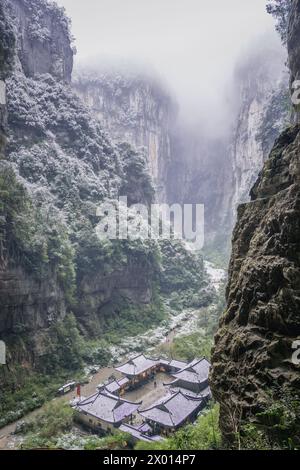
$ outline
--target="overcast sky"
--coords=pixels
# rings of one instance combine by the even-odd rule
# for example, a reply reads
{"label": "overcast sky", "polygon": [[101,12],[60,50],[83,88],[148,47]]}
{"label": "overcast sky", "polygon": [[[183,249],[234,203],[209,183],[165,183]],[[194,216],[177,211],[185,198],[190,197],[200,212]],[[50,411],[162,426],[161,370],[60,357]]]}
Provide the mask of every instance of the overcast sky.
{"label": "overcast sky", "polygon": [[94,57],[143,62],[154,67],[162,77],[168,80],[186,114],[196,113],[196,108],[217,110],[220,106],[220,100],[224,100],[224,88],[232,73],[237,59],[249,45],[261,37],[262,47],[264,42],[263,36],[268,35],[276,38],[273,19],[265,11],[266,0],[58,0],[59,4],[64,6],[72,20],[72,28],[78,52],[76,61],[81,62]]}

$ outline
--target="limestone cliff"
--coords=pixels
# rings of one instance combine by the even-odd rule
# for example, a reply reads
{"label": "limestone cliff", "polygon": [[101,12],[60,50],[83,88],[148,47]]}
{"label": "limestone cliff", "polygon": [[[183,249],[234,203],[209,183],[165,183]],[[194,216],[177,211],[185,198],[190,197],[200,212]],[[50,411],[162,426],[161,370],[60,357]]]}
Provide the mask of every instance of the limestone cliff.
{"label": "limestone cliff", "polygon": [[[235,86],[238,93],[238,114],[232,135],[232,142],[229,149],[233,180],[232,197],[230,203],[235,214],[237,205],[249,200],[249,191],[256,180],[260,171],[272,148],[276,139],[287,125],[290,118],[290,103],[288,89],[288,74],[284,64],[285,60],[285,53],[278,47],[269,46],[257,51],[246,54],[236,68],[235,75]],[[235,222],[235,215],[232,221]]]}
{"label": "limestone cliff", "polygon": [[0,5],[0,74],[0,120],[0,154],[2,158],[4,149],[6,129],[7,119],[6,91],[6,85],[5,81],[12,65],[12,62],[14,54],[15,40],[13,32],[11,27],[4,14],[4,10],[2,5]]}
{"label": "limestone cliff", "polygon": [[176,116],[176,105],[171,97],[158,80],[137,72],[119,71],[97,71],[88,70],[78,72],[73,81],[73,85],[77,93],[91,110],[93,114],[116,142],[125,141],[137,148],[145,147],[149,169],[156,187],[156,196],[159,201],[167,201],[167,187],[168,175],[172,161],[171,144]]}
{"label": "limestone cliff", "polygon": [[[0,179],[1,201],[0,332],[8,347],[8,366],[11,370],[15,365],[38,366],[49,359],[49,343],[54,343],[53,326],[64,319],[70,310],[76,314],[78,326],[86,335],[99,335],[105,328],[106,318],[118,317],[125,311],[139,309],[149,314],[145,321],[152,322],[152,307],[156,301],[154,287],[157,268],[156,244],[102,243],[98,240],[94,229],[98,221],[96,214],[97,207],[103,200],[117,197],[123,185],[130,185],[131,171],[135,171],[135,185],[132,191],[149,203],[153,193],[151,179],[143,165],[143,156],[129,146],[116,146],[72,90],[69,84],[72,70],[73,55],[69,22],[60,8],[45,0],[7,0],[4,4],[5,13],[13,36],[16,40],[16,54],[11,53],[12,70],[7,80],[8,141],[5,160],[1,165]],[[0,57],[7,55],[6,44]]]}
{"label": "limestone cliff", "polygon": [[[111,127],[105,129],[97,118],[74,91],[70,83],[73,55],[69,23],[61,9],[46,0],[5,0],[4,8],[16,45],[16,53],[11,55],[12,69],[7,80],[7,90],[8,140],[5,159],[0,170],[1,213],[0,264],[0,335],[7,343],[8,363],[4,373],[4,386],[11,383],[15,366],[52,371],[56,366],[70,368],[74,365],[70,359],[63,361],[57,330],[74,312],[76,327],[87,337],[101,338],[104,332],[114,330],[122,334],[131,332],[129,326],[146,328],[163,319],[164,313],[159,287],[161,272],[161,248],[155,240],[99,240],[95,229],[99,221],[96,211],[102,202],[115,201],[119,195],[127,195],[129,204],[144,203],[149,206],[155,196],[152,177],[163,162],[164,145],[168,162],[168,137],[162,128],[164,105],[168,113],[168,100],[146,84],[139,84],[133,94],[125,87],[124,94],[132,103],[132,112],[136,110],[136,120],[129,126],[132,143],[149,145],[148,163],[152,161],[152,176],[149,171],[145,154],[128,143],[115,142],[120,116],[109,122]],[[205,289],[205,302],[209,302],[203,264],[194,264],[190,274],[186,261],[190,262],[190,252],[181,249],[176,274],[185,276],[184,289],[191,288],[191,278],[196,290]],[[166,283],[171,291],[178,288],[177,278]],[[15,372],[14,381],[20,378]]]}
{"label": "limestone cliff", "polygon": [[[221,320],[219,330],[216,336],[212,360],[211,384],[214,396],[221,406],[220,422],[223,433],[226,438],[239,430],[242,423],[249,422],[258,411],[262,411],[269,404],[271,394],[273,401],[282,394],[286,400],[289,395],[296,396],[300,386],[299,366],[292,362],[292,344],[300,334],[299,298],[300,284],[300,261],[299,250],[300,228],[300,167],[299,163],[300,129],[298,125],[287,129],[278,139],[251,192],[251,202],[239,205],[237,222],[234,232],[227,293],[227,308]],[[300,30],[299,12],[300,8],[300,0],[294,0],[289,33],[289,49],[291,70],[294,77],[298,73]]]}

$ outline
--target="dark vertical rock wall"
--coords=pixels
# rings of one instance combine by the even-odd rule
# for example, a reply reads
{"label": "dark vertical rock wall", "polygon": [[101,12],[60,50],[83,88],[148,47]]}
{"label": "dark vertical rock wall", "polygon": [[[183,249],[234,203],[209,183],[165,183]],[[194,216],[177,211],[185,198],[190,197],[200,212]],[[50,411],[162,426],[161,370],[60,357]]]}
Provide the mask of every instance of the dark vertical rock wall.
{"label": "dark vertical rock wall", "polygon": [[[102,201],[114,201],[125,192],[130,203],[143,202],[149,205],[153,198],[152,178],[163,165],[163,155],[168,162],[169,137],[161,127],[168,110],[168,98],[161,95],[159,90],[143,84],[130,91],[125,84],[123,99],[131,102],[132,108],[126,120],[118,107],[115,120],[111,118],[105,130],[97,118],[74,91],[70,82],[73,55],[69,23],[61,9],[46,0],[5,0],[5,11],[16,42],[16,53],[13,57],[12,70],[7,81],[8,140],[5,159],[0,171],[0,183],[5,191],[4,203],[1,207],[0,230],[0,337],[7,342],[8,358],[7,370],[12,371],[16,365],[30,369],[45,364],[52,367],[51,354],[58,339],[57,328],[70,312],[74,313],[77,326],[86,337],[102,338],[103,333],[137,323],[145,328],[162,319],[164,312],[159,289],[159,277],[161,273],[160,246],[153,240],[102,241],[96,236],[97,210]],[[135,150],[129,143],[117,144],[115,138],[118,125],[125,127],[133,135],[129,142],[148,146],[149,154],[148,166],[143,154]],[[206,286],[203,263],[195,263],[191,275],[196,291]],[[187,265],[191,263],[191,253],[182,246],[180,248],[181,260],[177,265],[179,278],[181,271],[186,277]],[[106,95],[105,107],[112,111],[114,106]],[[178,289],[172,280],[167,283],[170,291]],[[191,288],[189,279],[184,281],[186,290]],[[22,201],[22,206],[16,207],[17,201]]]}
{"label": "dark vertical rock wall", "polygon": [[[300,387],[300,378],[299,367],[292,362],[292,344],[300,334],[300,161],[300,129],[298,125],[287,129],[278,139],[251,192],[251,202],[240,205],[238,209],[238,218],[234,233],[227,291],[227,308],[221,320],[219,330],[216,336],[212,360],[211,384],[214,396],[221,406],[220,424],[225,437],[235,431],[241,423],[234,422],[234,416],[242,422],[247,421],[258,411],[262,410],[268,401],[270,392],[296,395]],[[299,53],[300,35],[300,0],[294,0],[289,33],[289,52],[292,75],[296,77],[300,71]]]}
{"label": "dark vertical rock wall", "polygon": [[43,0],[15,0],[7,5],[10,12],[10,22],[18,33],[18,39],[17,56],[19,59],[26,76],[34,77],[39,74],[49,73],[59,80],[70,81],[73,67],[73,52],[71,44],[72,39],[70,31],[70,23],[63,10],[54,3],[46,2]]}

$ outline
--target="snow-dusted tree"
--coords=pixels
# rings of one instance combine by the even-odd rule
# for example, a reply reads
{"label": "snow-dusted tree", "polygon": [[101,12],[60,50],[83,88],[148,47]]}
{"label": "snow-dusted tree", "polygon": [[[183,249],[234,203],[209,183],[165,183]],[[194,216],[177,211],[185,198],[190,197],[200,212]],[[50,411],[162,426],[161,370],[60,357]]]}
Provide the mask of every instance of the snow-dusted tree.
{"label": "snow-dusted tree", "polygon": [[279,34],[284,45],[286,45],[287,41],[288,28],[289,16],[291,8],[292,0],[267,0],[267,12],[272,15],[276,20],[276,29]]}

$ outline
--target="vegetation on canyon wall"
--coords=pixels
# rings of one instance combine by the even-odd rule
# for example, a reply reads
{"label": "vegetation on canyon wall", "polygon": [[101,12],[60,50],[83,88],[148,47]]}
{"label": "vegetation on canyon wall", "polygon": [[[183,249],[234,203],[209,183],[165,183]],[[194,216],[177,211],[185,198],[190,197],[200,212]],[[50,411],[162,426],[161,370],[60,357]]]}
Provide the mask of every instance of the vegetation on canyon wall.
{"label": "vegetation on canyon wall", "polygon": [[[215,405],[194,424],[190,424],[161,443],[151,445],[139,444],[137,448],[194,450],[230,447],[242,449],[299,449],[299,398],[288,390],[282,395],[273,385],[286,383],[287,364],[282,373],[274,369],[283,353],[286,357],[290,341],[298,325],[291,309],[297,306],[297,298],[291,294],[298,289],[298,277],[295,235],[298,229],[299,197],[296,186],[299,170],[296,160],[299,128],[290,129],[277,142],[270,159],[251,193],[252,203],[239,208],[239,220],[234,237],[234,251],[231,263],[231,279],[227,294],[229,305],[225,310],[223,288],[217,298],[206,279],[202,256],[191,252],[181,241],[100,240],[96,235],[97,207],[104,201],[115,202],[119,195],[127,194],[129,204],[154,202],[155,190],[144,151],[135,149],[127,143],[115,144],[75,93],[69,83],[71,67],[66,75],[49,67],[49,73],[34,74],[30,64],[23,63],[27,51],[21,51],[18,64],[8,81],[9,142],[6,162],[0,162],[0,268],[4,278],[3,284],[24,270],[28,278],[40,283],[53,279],[62,293],[64,306],[47,309],[43,302],[38,323],[31,330],[26,319],[24,303],[8,305],[8,318],[14,322],[3,321],[3,335],[8,347],[8,367],[1,368],[0,427],[19,418],[52,399],[58,387],[69,377],[83,381],[83,366],[88,363],[106,366],[111,360],[109,345],[116,345],[125,335],[134,336],[165,320],[168,308],[176,312],[188,308],[200,309],[196,332],[178,337],[157,349],[179,359],[190,360],[197,356],[210,356],[218,321],[224,311],[214,351],[214,392],[221,406]],[[84,438],[73,435],[73,411],[65,404],[50,402],[21,431],[23,448],[48,448],[121,449],[130,446],[126,435],[119,433],[101,440],[96,436]],[[65,36],[65,46],[69,51],[71,41],[69,23],[62,10],[48,5],[44,0],[22,0],[32,19],[28,32],[31,42],[47,45],[54,40],[43,22],[46,14],[54,15]],[[280,111],[287,99],[284,88],[272,101],[263,119],[264,132],[257,137],[264,145],[275,136],[273,126],[267,126],[271,118],[280,121]],[[0,68],[3,73],[11,65],[15,40],[11,29],[1,20]],[[289,3],[282,9],[277,1],[271,1],[268,10],[279,20],[277,26],[284,43],[287,39],[287,19]],[[245,383],[246,402],[260,403],[260,409],[249,406],[245,413],[237,400]],[[276,196],[270,176],[278,182],[284,162],[287,168]],[[211,249],[208,256],[223,267],[226,257]],[[252,348],[256,364],[255,375],[249,368]],[[222,440],[221,429],[225,437],[228,422],[232,440]],[[265,373],[266,356],[270,358],[270,374]],[[18,38],[18,23],[14,17],[12,24]],[[215,241],[215,247],[223,247],[223,237]],[[261,257],[256,265],[251,264],[258,252]],[[294,369],[288,377],[296,385]],[[285,191],[287,195],[281,205],[279,198]],[[285,302],[291,307],[285,318]],[[284,336],[280,344],[275,344],[280,334]],[[230,398],[234,391],[237,399],[233,402]],[[66,59],[62,55],[57,64]],[[262,390],[264,402],[260,401]]]}
{"label": "vegetation on canyon wall", "polygon": [[[161,273],[166,273],[172,260],[163,253],[173,244],[167,241],[162,244],[149,240],[99,240],[95,230],[99,219],[96,215],[97,209],[102,202],[113,202],[120,195],[127,194],[129,204],[141,202],[148,205],[153,201],[154,191],[144,152],[136,150],[127,143],[115,145],[66,82],[58,79],[49,73],[28,77],[25,70],[17,69],[7,82],[9,127],[11,135],[7,151],[7,162],[1,185],[10,185],[14,177],[16,182],[8,189],[3,187],[7,198],[3,207],[7,233],[6,244],[12,246],[7,252],[7,268],[24,266],[28,274],[38,280],[49,277],[56,280],[63,291],[66,310],[74,313],[80,330],[85,336],[112,334],[137,334],[165,317],[159,285]],[[164,285],[169,292],[177,290],[180,273],[184,279],[185,286],[181,286],[181,291],[188,288],[188,271],[193,263],[192,255],[178,242],[176,251],[182,251],[176,279],[166,279]],[[203,266],[199,260],[193,267],[193,282],[187,293],[187,298],[205,285]],[[23,205],[9,207],[15,197],[14,186]],[[198,294],[198,302],[209,303],[209,293]],[[120,289],[118,279],[123,281],[124,287]],[[87,292],[91,284],[95,284],[92,292]]]}
{"label": "vegetation on canyon wall", "polygon": [[[299,209],[300,194],[299,189],[299,123],[285,129],[277,140],[250,193],[251,201],[239,206],[237,223],[233,235],[233,247],[229,270],[229,281],[226,294],[227,306],[220,322],[220,326],[215,338],[212,359],[211,387],[215,398],[220,403],[220,422],[224,443],[230,447],[299,449],[299,365],[292,360],[293,346],[299,335]],[[290,10],[289,29],[287,36],[291,74],[295,76],[299,73],[299,39],[300,25],[299,18],[300,4],[299,0],[290,2],[272,2]]]}
{"label": "vegetation on canyon wall", "polygon": [[79,450],[99,450],[103,449],[120,450],[129,448],[129,437],[124,433],[120,432],[101,438],[96,435],[85,435],[74,428],[74,411],[66,402],[51,402],[38,412],[36,416],[29,421],[20,424],[17,429],[16,435],[20,440],[19,448],[23,450],[36,449],[56,449]]}

